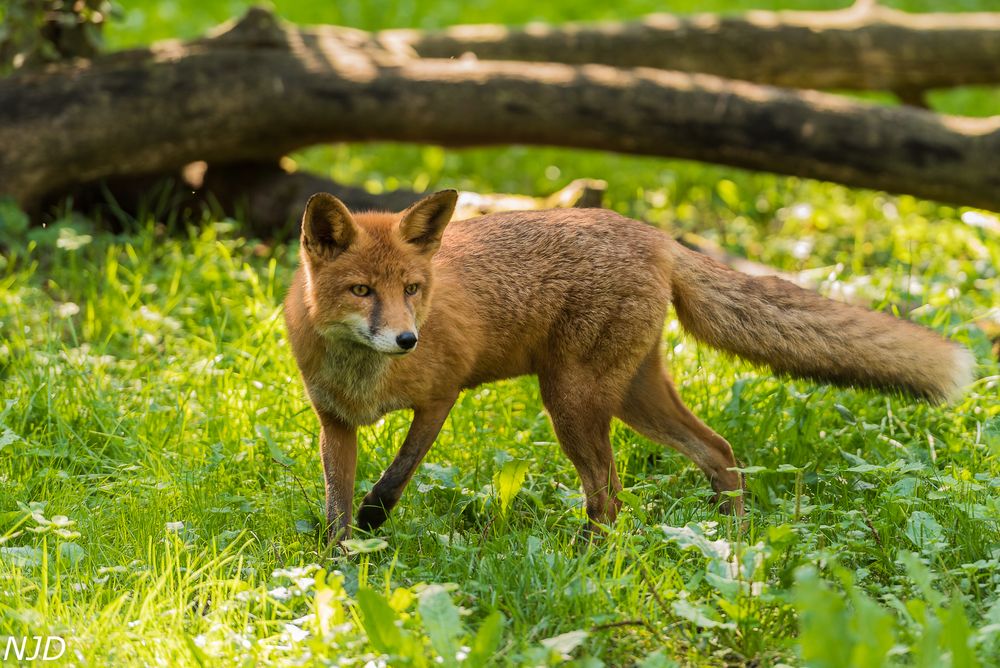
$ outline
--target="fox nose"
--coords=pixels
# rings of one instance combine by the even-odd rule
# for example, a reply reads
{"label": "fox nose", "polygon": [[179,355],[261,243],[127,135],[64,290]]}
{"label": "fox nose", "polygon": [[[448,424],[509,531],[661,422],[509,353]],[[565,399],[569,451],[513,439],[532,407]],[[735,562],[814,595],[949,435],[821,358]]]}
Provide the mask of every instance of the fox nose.
{"label": "fox nose", "polygon": [[400,334],[396,337],[396,342],[399,347],[405,350],[409,350],[415,347],[418,341],[416,334],[410,331],[407,331]]}

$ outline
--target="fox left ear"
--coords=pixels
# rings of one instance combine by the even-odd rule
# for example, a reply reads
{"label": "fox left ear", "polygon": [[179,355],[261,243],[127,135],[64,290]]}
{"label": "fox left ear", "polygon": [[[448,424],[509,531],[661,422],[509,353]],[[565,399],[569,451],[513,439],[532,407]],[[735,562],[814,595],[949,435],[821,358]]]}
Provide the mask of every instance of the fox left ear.
{"label": "fox left ear", "polygon": [[318,259],[335,257],[352,243],[357,234],[351,213],[339,199],[329,193],[317,193],[310,197],[306,205],[301,224],[301,239],[302,247],[311,258]]}
{"label": "fox left ear", "polygon": [[400,224],[400,233],[407,242],[417,245],[426,251],[433,252],[438,248],[446,226],[454,213],[458,196],[457,190],[450,189],[437,192],[424,198],[412,205],[403,212]]}

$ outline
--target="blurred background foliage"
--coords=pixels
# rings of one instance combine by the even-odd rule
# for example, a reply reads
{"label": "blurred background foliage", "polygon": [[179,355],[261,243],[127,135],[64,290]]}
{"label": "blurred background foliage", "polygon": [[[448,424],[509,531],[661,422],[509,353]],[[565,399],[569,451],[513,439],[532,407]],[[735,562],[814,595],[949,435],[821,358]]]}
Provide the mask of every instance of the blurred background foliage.
{"label": "blurred background foliage", "polygon": [[102,30],[109,19],[121,16],[117,6],[108,0],[7,0],[0,8],[0,74],[22,67],[28,67],[75,57],[89,58],[103,50],[104,45]]}

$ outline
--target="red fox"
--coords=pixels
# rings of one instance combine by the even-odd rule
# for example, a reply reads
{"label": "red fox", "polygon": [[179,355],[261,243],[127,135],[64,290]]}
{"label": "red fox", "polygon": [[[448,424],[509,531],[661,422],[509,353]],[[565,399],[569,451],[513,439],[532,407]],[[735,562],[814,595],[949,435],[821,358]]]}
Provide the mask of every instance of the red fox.
{"label": "red fox", "polygon": [[[333,195],[318,193],[307,202],[302,222],[300,264],[285,302],[287,329],[303,381],[320,422],[329,538],[336,540],[350,536],[356,464],[356,429],[400,408],[413,409],[413,422],[397,456],[362,502],[354,526],[368,531],[383,523],[435,439],[460,391],[491,381],[534,373],[560,445],[581,477],[591,525],[612,523],[621,505],[609,431],[614,416],[647,437],[678,450],[702,469],[716,493],[743,489],[730,443],[699,420],[683,403],[662,363],[661,336],[670,302],[684,328],[701,341],[784,374],[836,384],[897,390],[932,400],[943,400],[971,381],[975,358],[961,347],[916,324],[830,300],[780,279],[749,277],[682,246],[658,229],[603,209],[571,209],[501,213],[449,224],[458,194],[448,189],[424,198],[401,213],[352,213]],[[742,496],[728,495],[729,512],[743,513]]]}

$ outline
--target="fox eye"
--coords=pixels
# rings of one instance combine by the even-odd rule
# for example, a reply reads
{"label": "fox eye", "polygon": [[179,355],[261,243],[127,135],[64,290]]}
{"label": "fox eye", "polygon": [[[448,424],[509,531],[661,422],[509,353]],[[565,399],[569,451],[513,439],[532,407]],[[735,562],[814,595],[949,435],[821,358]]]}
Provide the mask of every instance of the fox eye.
{"label": "fox eye", "polygon": [[404,290],[405,294],[410,295],[415,295],[419,291],[420,285],[416,283],[412,283],[405,286]]}
{"label": "fox eye", "polygon": [[366,285],[358,284],[350,287],[349,289],[352,294],[356,296],[361,297],[369,296],[371,293],[371,288]]}

